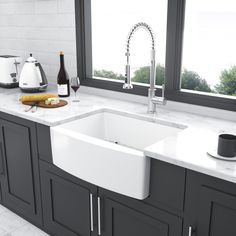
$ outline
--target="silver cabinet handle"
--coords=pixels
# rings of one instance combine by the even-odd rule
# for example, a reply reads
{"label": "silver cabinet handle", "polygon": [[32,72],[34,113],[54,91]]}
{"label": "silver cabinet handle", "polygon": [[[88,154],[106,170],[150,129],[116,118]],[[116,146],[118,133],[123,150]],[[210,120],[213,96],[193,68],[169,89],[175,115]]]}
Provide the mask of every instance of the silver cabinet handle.
{"label": "silver cabinet handle", "polygon": [[91,226],[90,224],[91,230],[92,233],[94,229],[93,214],[93,194],[90,193],[90,220],[91,224],[90,222]]}
{"label": "silver cabinet handle", "polygon": [[192,226],[189,226],[188,231],[188,236],[194,236],[192,234],[194,231]]}
{"label": "silver cabinet handle", "polygon": [[100,197],[97,198],[98,204],[98,235],[100,236],[101,234],[101,201]]}

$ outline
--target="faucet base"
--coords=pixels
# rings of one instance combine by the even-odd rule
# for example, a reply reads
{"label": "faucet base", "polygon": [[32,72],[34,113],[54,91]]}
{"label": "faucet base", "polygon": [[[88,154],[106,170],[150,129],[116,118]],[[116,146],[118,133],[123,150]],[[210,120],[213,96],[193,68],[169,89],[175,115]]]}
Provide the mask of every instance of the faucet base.
{"label": "faucet base", "polygon": [[[156,113],[157,107],[157,105],[166,105],[166,100],[164,96],[164,92],[163,91],[162,96],[162,97],[155,96],[155,93],[156,89],[154,89],[154,90],[150,88],[148,92],[148,113]],[[164,91],[164,88],[163,90]]]}
{"label": "faucet base", "polygon": [[133,85],[129,83],[125,83],[124,85],[123,83],[123,89],[133,89]]}
{"label": "faucet base", "polygon": [[148,113],[155,113],[155,109],[156,110],[152,101],[152,100],[155,96],[156,89],[150,89],[149,87],[148,92]]}

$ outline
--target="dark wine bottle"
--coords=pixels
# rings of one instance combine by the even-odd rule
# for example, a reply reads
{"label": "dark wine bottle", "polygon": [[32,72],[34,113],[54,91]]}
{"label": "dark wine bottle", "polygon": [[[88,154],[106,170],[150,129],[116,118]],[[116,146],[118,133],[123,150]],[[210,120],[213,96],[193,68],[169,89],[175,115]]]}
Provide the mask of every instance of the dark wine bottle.
{"label": "dark wine bottle", "polygon": [[70,83],[68,74],[65,68],[64,61],[64,53],[62,52],[60,52],[60,68],[57,79],[58,91],[58,96],[61,97],[69,97],[70,95]]}

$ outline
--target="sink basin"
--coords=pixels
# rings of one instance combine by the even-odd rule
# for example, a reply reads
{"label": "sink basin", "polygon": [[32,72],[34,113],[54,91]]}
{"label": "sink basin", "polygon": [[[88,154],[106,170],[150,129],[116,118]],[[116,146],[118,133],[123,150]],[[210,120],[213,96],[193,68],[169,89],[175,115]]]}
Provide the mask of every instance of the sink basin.
{"label": "sink basin", "polygon": [[54,164],[72,175],[99,186],[124,195],[139,199],[145,199],[149,194],[150,166],[150,158],[143,155],[143,149],[163,139],[168,136],[174,135],[181,131],[183,127],[176,125],[158,121],[152,118],[148,118],[118,111],[107,109],[101,109],[92,112],[88,115],[70,122],[50,128],[51,134],[53,161]]}

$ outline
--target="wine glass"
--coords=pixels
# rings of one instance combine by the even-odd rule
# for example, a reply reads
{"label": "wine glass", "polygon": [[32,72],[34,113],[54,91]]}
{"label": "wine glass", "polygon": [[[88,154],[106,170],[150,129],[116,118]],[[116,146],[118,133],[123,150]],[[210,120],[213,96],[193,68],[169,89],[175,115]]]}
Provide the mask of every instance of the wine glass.
{"label": "wine glass", "polygon": [[71,80],[71,88],[73,89],[75,96],[74,95],[74,100],[71,101],[74,102],[78,102],[81,100],[77,99],[76,94],[76,93],[80,86],[80,82],[79,77],[72,77]]}

